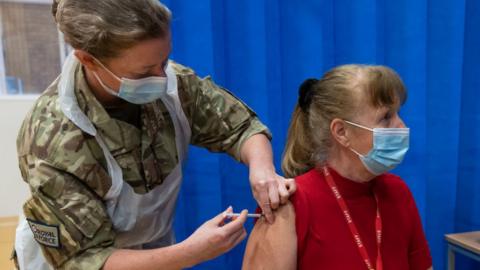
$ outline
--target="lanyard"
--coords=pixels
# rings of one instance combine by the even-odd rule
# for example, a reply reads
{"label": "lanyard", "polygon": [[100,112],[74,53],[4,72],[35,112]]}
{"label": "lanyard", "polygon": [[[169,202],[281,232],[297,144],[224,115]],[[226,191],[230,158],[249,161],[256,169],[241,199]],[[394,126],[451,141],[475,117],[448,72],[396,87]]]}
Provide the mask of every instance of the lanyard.
{"label": "lanyard", "polygon": [[[324,166],[323,170],[327,183],[331,189],[337,201],[337,202],[343,213],[352,235],[360,253],[366,265],[369,270],[374,270],[366,249],[361,239],[360,235],[354,222],[351,217],[350,212],[346,203],[339,191],[338,188],[326,166]],[[377,205],[375,225],[377,244],[377,251],[376,270],[383,270],[383,267],[380,248],[382,239],[382,222],[378,204],[378,199],[375,194],[375,198]]]}

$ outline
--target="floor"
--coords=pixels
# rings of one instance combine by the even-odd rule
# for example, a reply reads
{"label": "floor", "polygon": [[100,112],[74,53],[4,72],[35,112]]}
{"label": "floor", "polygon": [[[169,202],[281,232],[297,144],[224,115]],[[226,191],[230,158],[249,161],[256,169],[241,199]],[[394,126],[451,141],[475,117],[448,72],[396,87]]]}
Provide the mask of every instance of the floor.
{"label": "floor", "polygon": [[10,260],[11,255],[14,243],[15,233],[15,229],[17,225],[18,221],[18,217],[0,217],[0,269],[10,270],[11,269],[15,269],[13,264]]}

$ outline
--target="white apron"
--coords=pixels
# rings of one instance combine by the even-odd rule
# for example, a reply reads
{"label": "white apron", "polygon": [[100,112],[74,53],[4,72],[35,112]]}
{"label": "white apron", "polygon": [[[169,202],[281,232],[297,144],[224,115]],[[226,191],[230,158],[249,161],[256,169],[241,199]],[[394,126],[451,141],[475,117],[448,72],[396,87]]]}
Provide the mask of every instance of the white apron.
{"label": "white apron", "polygon": [[[166,69],[167,79],[167,91],[161,98],[169,112],[173,122],[179,163],[161,184],[146,194],[136,194],[132,187],[123,181],[122,170],[109,151],[105,143],[91,122],[78,106],[74,91],[75,71],[79,64],[72,52],[67,59],[62,69],[62,73],[59,84],[59,99],[61,108],[65,115],[77,126],[85,132],[95,137],[101,148],[106,159],[109,174],[112,180],[112,186],[103,199],[114,228],[116,232],[115,247],[139,249],[146,248],[155,248],[174,244],[175,240],[172,225],[176,201],[182,180],[182,165],[187,153],[191,132],[189,123],[182,109],[178,95],[176,74],[170,64]],[[53,269],[46,262],[39,245],[35,240],[27,222],[23,218],[17,228],[16,235],[15,248],[20,269]]]}

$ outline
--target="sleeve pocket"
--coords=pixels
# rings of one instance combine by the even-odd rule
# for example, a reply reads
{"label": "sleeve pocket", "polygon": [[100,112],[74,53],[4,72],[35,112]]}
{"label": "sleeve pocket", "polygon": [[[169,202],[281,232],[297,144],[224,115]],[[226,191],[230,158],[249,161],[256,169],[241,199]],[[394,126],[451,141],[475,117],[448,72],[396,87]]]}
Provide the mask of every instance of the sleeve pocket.
{"label": "sleeve pocket", "polygon": [[[110,222],[102,206],[100,201],[92,201],[87,195],[77,194],[74,198],[65,193],[53,200],[48,198],[40,192],[38,192],[24,204],[24,212],[32,230],[32,224],[40,224],[40,230],[36,238],[42,248],[43,253],[49,263],[58,268],[67,261],[88,249],[94,247],[107,247],[113,245],[114,235]],[[46,242],[42,243],[42,234],[53,237],[57,237],[58,242],[58,246],[50,245]],[[55,235],[55,227],[58,231]]]}

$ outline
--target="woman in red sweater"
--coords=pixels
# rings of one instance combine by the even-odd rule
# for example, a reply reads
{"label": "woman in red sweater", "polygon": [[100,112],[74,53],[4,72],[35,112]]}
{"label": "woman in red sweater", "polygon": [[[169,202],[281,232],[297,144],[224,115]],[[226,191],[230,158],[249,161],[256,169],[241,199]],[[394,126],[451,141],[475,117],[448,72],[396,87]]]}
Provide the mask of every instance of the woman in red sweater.
{"label": "woman in red sweater", "polygon": [[344,65],[327,72],[320,80],[312,79],[306,80],[300,88],[299,100],[292,119],[282,165],[285,175],[296,179],[297,190],[290,203],[279,210],[274,223],[270,224],[261,219],[256,223],[248,242],[243,265],[243,269],[294,269],[363,270],[367,269],[386,270],[407,269],[426,270],[431,268],[432,262],[419,215],[413,197],[405,183],[397,176],[387,172],[401,162],[409,147],[409,130],[397,113],[406,99],[406,90],[401,80],[393,70],[380,66]]}

